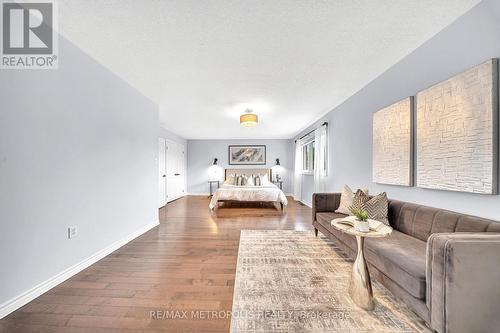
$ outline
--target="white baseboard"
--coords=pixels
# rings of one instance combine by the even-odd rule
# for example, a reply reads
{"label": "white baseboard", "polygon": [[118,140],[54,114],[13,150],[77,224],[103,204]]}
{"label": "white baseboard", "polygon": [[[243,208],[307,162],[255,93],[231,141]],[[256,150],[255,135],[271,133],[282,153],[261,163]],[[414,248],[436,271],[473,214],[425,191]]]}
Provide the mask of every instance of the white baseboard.
{"label": "white baseboard", "polygon": [[179,199],[189,194],[183,193],[183,194],[176,197],[171,198],[167,198],[167,204],[171,202]]}
{"label": "white baseboard", "polygon": [[301,202],[302,203],[307,206],[311,208],[312,208],[312,203],[304,201],[303,199]]}
{"label": "white baseboard", "polygon": [[7,301],[0,305],[0,319],[1,319],[44,293],[78,273],[131,241],[141,235],[153,228],[159,225],[159,220],[154,223],[143,227],[123,238],[115,242],[85,259],[61,272],[41,283],[21,294]]}

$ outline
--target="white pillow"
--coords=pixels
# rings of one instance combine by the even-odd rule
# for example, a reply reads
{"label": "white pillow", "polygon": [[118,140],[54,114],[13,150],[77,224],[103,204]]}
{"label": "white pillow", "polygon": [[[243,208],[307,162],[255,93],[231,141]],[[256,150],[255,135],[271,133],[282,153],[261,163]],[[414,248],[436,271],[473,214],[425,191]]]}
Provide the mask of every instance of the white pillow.
{"label": "white pillow", "polygon": [[[355,194],[348,185],[344,185],[343,189],[342,190],[339,208],[335,211],[335,213],[339,213],[347,215],[351,215],[350,208],[353,204]],[[367,195],[368,195],[368,189],[366,188],[362,188],[364,189],[360,189]]]}
{"label": "white pillow", "polygon": [[262,175],[261,176],[261,184],[264,185],[269,185],[270,183],[269,178],[267,173]]}
{"label": "white pillow", "polygon": [[248,176],[246,179],[246,184],[244,185],[249,186],[255,186],[254,180],[253,176]]}

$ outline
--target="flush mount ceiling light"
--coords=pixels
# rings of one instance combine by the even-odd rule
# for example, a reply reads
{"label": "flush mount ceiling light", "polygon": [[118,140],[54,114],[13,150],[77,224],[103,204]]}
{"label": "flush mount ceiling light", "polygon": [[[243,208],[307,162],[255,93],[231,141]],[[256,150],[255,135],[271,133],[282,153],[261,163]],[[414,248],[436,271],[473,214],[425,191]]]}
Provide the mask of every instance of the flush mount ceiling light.
{"label": "flush mount ceiling light", "polygon": [[252,127],[257,125],[258,123],[258,115],[254,114],[252,110],[248,109],[247,109],[244,114],[240,115],[240,125],[244,126],[245,127]]}

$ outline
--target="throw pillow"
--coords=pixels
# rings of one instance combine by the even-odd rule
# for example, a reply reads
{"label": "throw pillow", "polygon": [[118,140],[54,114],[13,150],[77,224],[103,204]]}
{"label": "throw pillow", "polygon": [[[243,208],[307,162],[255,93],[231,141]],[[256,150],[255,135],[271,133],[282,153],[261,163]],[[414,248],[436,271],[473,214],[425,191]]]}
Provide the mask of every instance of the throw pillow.
{"label": "throw pillow", "polygon": [[358,189],[354,196],[352,202],[350,207],[349,205],[349,213],[351,216],[351,211],[350,213],[351,208],[356,210],[360,210],[363,209],[363,205],[370,200],[369,196],[361,190]]}
{"label": "throw pillow", "polygon": [[[350,215],[350,208],[353,204],[354,197],[355,195],[354,193],[348,185],[344,185],[341,195],[340,204],[338,208],[338,209],[334,212],[343,214]],[[366,194],[368,194],[368,189],[366,188],[361,190]]]}
{"label": "throw pillow", "polygon": [[389,226],[388,215],[388,201],[387,197],[386,192],[381,193],[376,196],[371,198],[362,191],[358,190],[355,195],[352,206],[353,209],[364,210],[368,212],[369,218],[383,223]]}
{"label": "throw pillow", "polygon": [[254,179],[253,175],[251,176],[246,177],[246,185],[249,186],[255,186]]}
{"label": "throw pillow", "polygon": [[271,184],[270,183],[269,179],[268,174],[264,174],[260,176],[261,178],[261,182],[262,186],[267,185]]}
{"label": "throw pillow", "polygon": [[257,175],[256,176],[255,174],[254,179],[255,186],[260,186],[262,185],[261,176]]}
{"label": "throw pillow", "polygon": [[228,184],[233,185],[235,184],[235,174],[230,174],[227,178],[225,182],[224,183],[224,184]]}

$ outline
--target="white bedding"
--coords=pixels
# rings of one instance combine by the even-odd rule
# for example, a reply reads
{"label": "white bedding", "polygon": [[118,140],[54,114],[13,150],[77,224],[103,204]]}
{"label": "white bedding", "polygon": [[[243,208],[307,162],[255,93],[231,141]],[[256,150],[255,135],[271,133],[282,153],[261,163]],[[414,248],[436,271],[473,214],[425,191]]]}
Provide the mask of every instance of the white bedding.
{"label": "white bedding", "polygon": [[216,207],[219,200],[249,201],[262,202],[278,202],[286,206],[288,202],[286,197],[283,191],[273,184],[270,183],[263,186],[238,186],[225,184],[215,191],[215,192],[208,207],[212,210]]}

